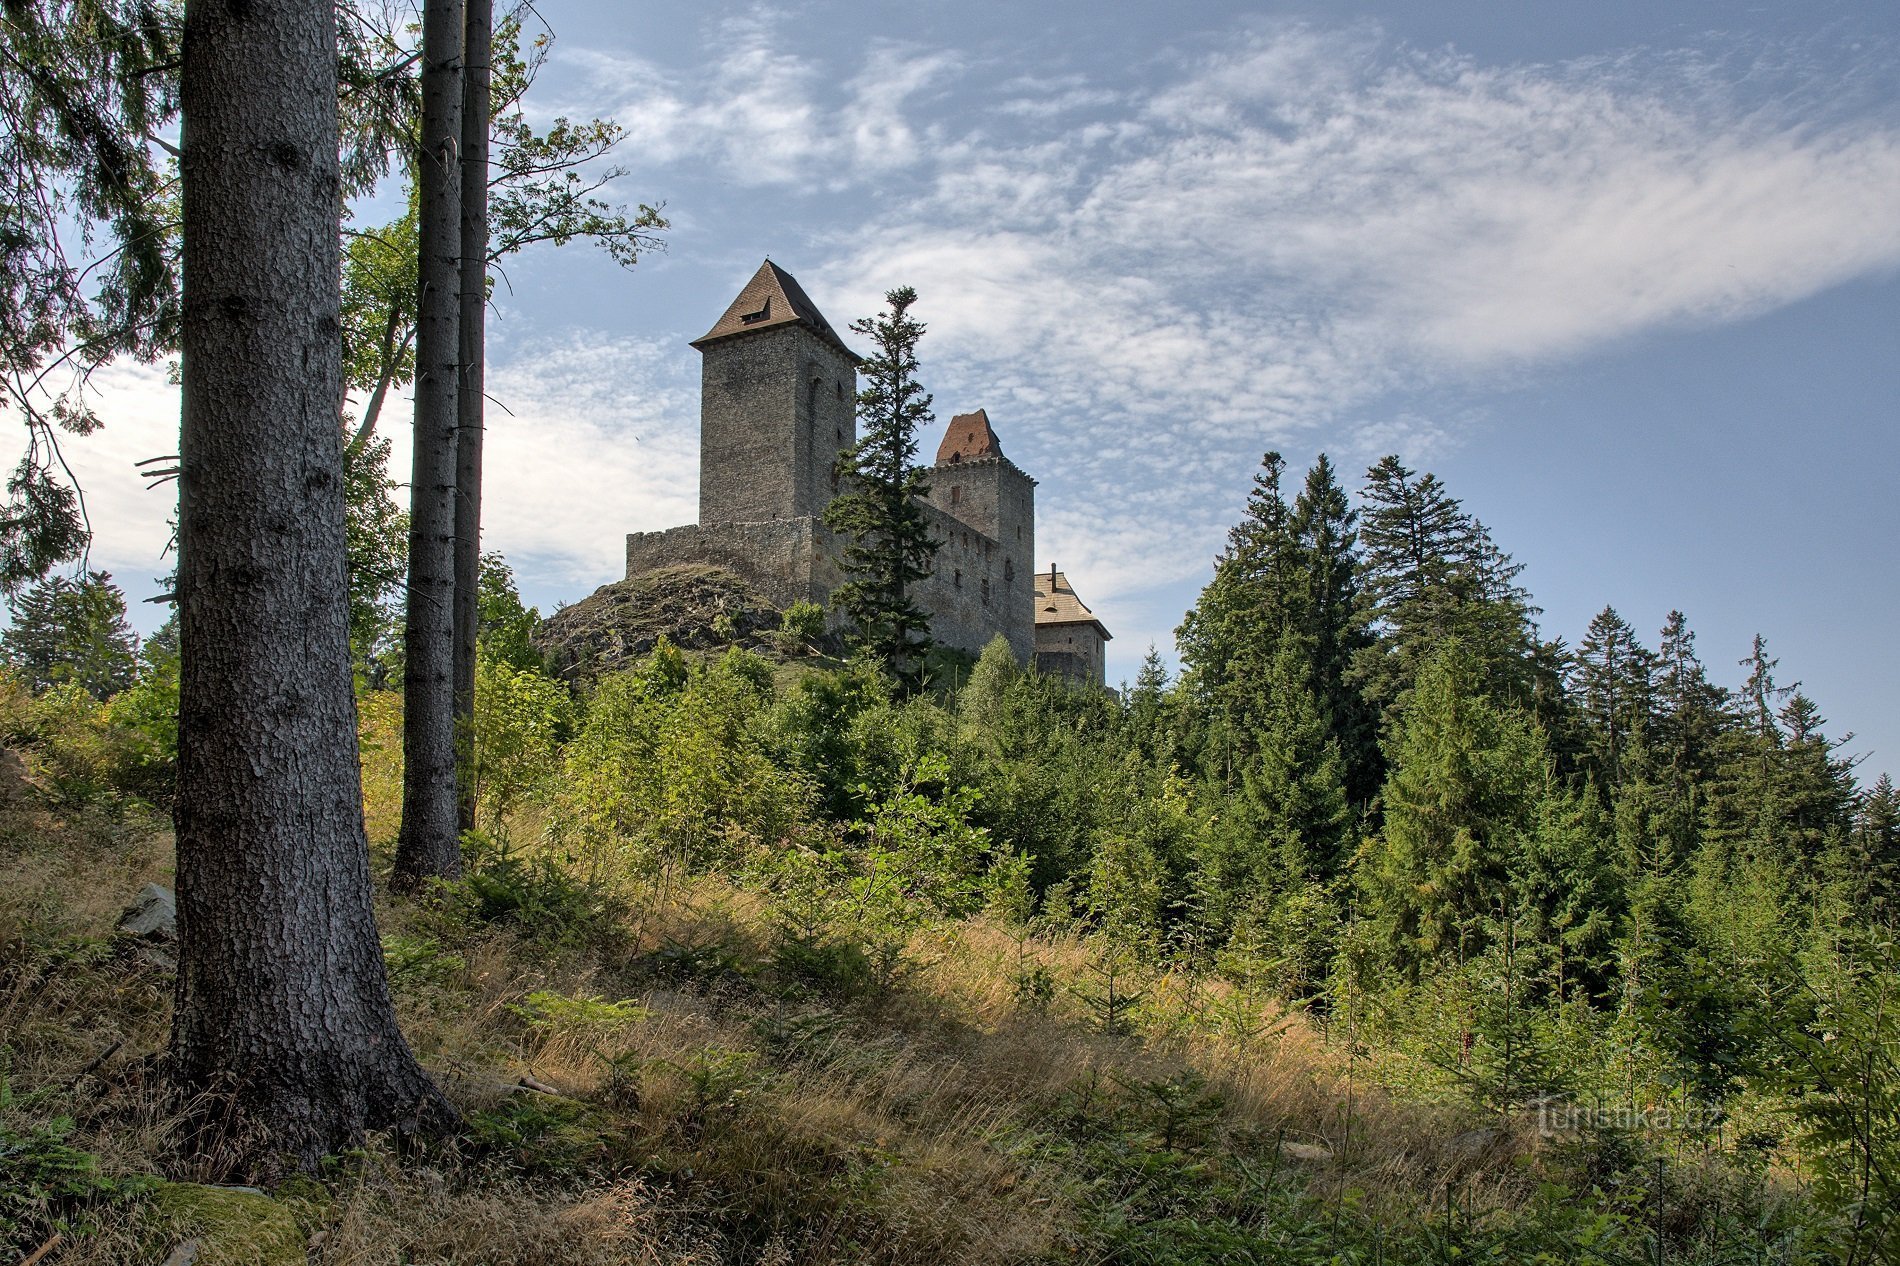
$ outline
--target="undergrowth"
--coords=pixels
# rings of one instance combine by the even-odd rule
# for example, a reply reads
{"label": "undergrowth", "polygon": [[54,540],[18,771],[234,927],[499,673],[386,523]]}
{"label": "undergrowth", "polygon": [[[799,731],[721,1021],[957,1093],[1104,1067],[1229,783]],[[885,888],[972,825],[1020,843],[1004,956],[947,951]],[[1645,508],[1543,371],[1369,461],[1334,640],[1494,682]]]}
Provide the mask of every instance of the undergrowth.
{"label": "undergrowth", "polygon": [[[468,881],[384,913],[386,954],[405,1029],[464,1113],[460,1138],[430,1156],[401,1156],[378,1142],[277,1193],[310,1237],[312,1262],[1127,1262],[1796,1262],[1825,1260],[1825,1236],[1784,1185],[1717,1155],[1672,1157],[1627,1135],[1539,1141],[1526,1125],[1389,1099],[1300,1015],[1271,1016],[1245,1044],[1220,1034],[1220,987],[1140,972],[1122,983],[1142,997],[1126,1026],[1101,1020],[1099,947],[1067,935],[1026,936],[991,913],[927,927],[905,944],[914,968],[893,986],[856,971],[813,971],[763,893],[705,878],[679,884],[666,904],[635,911],[609,885],[581,880],[554,860],[477,853]],[[155,1194],[162,1179],[218,1178],[167,1150],[167,1107],[155,1069],[165,1038],[170,969],[110,934],[120,904],[167,863],[163,836],[76,830],[39,808],[33,830],[8,830],[0,918],[7,1071],[0,1088],[0,1244],[20,1255],[60,1233],[59,1263],[157,1261],[184,1230]]]}

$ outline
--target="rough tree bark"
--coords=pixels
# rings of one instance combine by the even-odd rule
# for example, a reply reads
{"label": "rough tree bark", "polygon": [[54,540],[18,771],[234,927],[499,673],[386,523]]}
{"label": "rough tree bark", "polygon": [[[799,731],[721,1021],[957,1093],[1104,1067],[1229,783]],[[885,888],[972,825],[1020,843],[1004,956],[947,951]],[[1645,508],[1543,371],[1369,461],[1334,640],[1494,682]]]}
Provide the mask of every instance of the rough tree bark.
{"label": "rough tree bark", "polygon": [[431,877],[456,877],[460,871],[454,716],[453,619],[455,597],[456,461],[460,297],[461,202],[464,0],[427,0],[424,8],[421,152],[418,157],[420,254],[409,570],[405,629],[403,809],[395,862],[396,885],[409,888]]}
{"label": "rough tree bark", "polygon": [[454,678],[457,751],[458,824],[462,830],[473,829],[477,794],[473,760],[473,732],[479,602],[480,534],[484,424],[486,270],[489,250],[488,213],[492,0],[466,0],[465,72],[462,141],[460,360],[456,470],[455,595],[453,616]]}
{"label": "rough tree bark", "polygon": [[347,627],[343,479],[336,423],[340,360],[335,8],[332,0],[187,0],[183,75],[183,280],[179,605],[182,650],[177,837],[180,958],[169,1062],[180,1093],[224,1132],[225,1156],[250,1169],[286,1155],[305,1166],[377,1129],[436,1130],[452,1123],[452,1113],[408,1050],[394,1019],[375,922],[362,812]]}

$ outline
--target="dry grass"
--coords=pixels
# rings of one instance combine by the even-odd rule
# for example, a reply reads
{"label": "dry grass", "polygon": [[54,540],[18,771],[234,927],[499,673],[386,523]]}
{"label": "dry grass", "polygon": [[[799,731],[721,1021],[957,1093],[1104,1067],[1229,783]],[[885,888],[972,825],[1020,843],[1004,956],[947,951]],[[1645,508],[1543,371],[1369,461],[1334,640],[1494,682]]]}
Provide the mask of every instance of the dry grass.
{"label": "dry grass", "polygon": [[[1525,1197],[1512,1139],[1475,1156],[1456,1137],[1474,1123],[1456,1113],[1390,1102],[1301,1016],[1259,1003],[1244,1042],[1216,1035],[1209,1016],[1247,1011],[1220,981],[1146,975],[1141,1038],[1093,1033],[1078,994],[1097,950],[1080,938],[1023,939],[985,918],[928,933],[910,948],[918,969],[891,996],[843,1004],[778,988],[763,965],[773,936],[756,895],[701,879],[648,906],[638,928],[603,946],[552,949],[518,932],[448,924],[440,912],[404,904],[382,912],[388,935],[436,950],[395,982],[404,1030],[471,1123],[459,1152],[402,1161],[372,1145],[299,1205],[320,1263],[1011,1263],[1069,1256],[1083,1177],[1046,1156],[1065,1120],[1140,1134],[1138,1086],[1196,1071],[1224,1102],[1212,1135],[1272,1154],[1278,1139],[1323,1147],[1286,1166],[1321,1194],[1356,1188],[1403,1211],[1456,1179],[1477,1205],[1511,1206]],[[75,1123],[71,1143],[98,1154],[108,1172],[193,1175],[192,1159],[172,1155],[154,1065],[169,1026],[170,973],[111,943],[119,910],[143,882],[167,879],[170,840],[160,832],[76,829],[39,809],[0,810],[0,1019],[15,1092],[41,1092]],[[129,1262],[161,1233],[138,1204],[108,1215],[58,1263]],[[715,945],[744,968],[667,981],[654,973],[654,950]],[[1046,1009],[1020,1004],[1016,982],[1032,963],[1059,982]],[[537,994],[581,1001],[567,1011],[537,1010]]]}

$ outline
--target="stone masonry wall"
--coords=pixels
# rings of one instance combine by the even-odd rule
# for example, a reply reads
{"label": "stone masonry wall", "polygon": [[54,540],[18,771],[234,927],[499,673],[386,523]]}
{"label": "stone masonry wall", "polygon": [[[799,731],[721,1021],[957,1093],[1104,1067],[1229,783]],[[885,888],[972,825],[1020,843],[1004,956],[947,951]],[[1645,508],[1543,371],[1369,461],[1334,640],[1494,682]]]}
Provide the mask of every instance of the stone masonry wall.
{"label": "stone masonry wall", "polygon": [[630,578],[661,567],[685,564],[710,564],[726,567],[753,585],[769,602],[782,609],[799,600],[825,602],[838,582],[836,568],[816,547],[815,536],[824,529],[809,517],[757,523],[719,523],[681,526],[663,531],[628,534],[626,547],[627,573]]}
{"label": "stone masonry wall", "polygon": [[788,325],[715,341],[702,347],[700,517],[701,524],[766,522],[817,516],[833,494],[832,472],[838,452],[855,442],[855,364],[846,352],[803,326]]}
{"label": "stone masonry wall", "polygon": [[1028,664],[1035,646],[1032,567],[1017,563],[1001,544],[942,511],[934,503],[925,506],[933,537],[943,542],[936,555],[934,573],[918,585],[916,596],[919,605],[932,614],[932,635],[941,643],[976,654],[999,632],[1007,639],[1019,662]]}

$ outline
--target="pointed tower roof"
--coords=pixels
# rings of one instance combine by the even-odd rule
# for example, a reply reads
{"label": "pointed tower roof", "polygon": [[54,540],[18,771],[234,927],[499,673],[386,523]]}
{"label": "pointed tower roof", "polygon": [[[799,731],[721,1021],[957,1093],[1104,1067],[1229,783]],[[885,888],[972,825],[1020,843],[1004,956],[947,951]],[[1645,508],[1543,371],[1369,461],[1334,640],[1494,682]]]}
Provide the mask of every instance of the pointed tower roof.
{"label": "pointed tower roof", "polygon": [[698,348],[722,339],[792,324],[803,324],[832,344],[857,359],[795,279],[767,258],[721,317],[707,333],[689,345]]}
{"label": "pointed tower roof", "polygon": [[940,465],[1003,457],[1000,442],[991,425],[985,410],[979,409],[972,413],[953,416],[937,452],[936,463]]}

